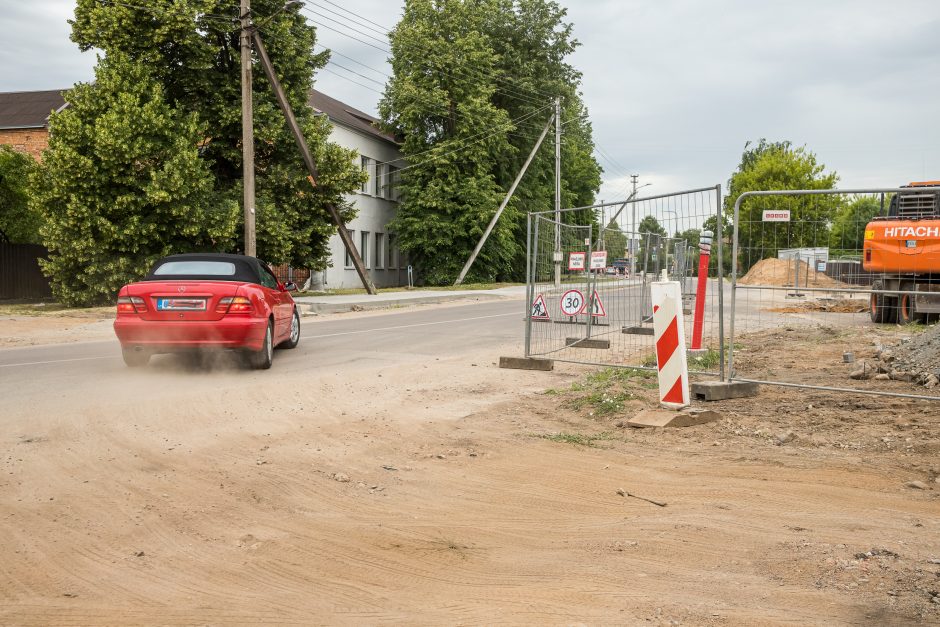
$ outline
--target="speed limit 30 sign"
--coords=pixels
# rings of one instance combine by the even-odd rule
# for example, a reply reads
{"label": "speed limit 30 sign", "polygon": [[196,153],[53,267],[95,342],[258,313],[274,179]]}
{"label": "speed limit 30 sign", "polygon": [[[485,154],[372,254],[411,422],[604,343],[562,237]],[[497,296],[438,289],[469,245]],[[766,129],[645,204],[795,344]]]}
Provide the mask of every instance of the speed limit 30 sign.
{"label": "speed limit 30 sign", "polygon": [[581,313],[581,312],[584,307],[585,301],[583,293],[576,289],[572,289],[565,292],[561,298],[561,309],[564,314],[568,316],[575,316]]}

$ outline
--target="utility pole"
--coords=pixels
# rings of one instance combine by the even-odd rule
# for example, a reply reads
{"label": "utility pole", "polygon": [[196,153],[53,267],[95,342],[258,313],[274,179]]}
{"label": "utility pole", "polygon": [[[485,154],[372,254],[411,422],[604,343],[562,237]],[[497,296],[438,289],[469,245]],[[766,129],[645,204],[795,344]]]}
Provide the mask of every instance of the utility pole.
{"label": "utility pole", "polygon": [[244,247],[244,255],[256,256],[255,218],[255,181],[252,82],[251,55],[251,42],[249,29],[251,25],[250,0],[241,0],[240,16],[241,24],[240,38],[241,68],[242,124],[243,180]]}
{"label": "utility pole", "polygon": [[556,97],[555,102],[555,249],[554,253],[555,273],[555,288],[560,287],[561,281],[561,264],[562,260],[561,237],[561,113],[560,98]]}
{"label": "utility pole", "polygon": [[[630,275],[631,279],[635,276],[636,268],[636,254],[639,248],[639,241],[635,247],[633,243],[636,232],[636,203],[634,202],[632,206],[631,227],[631,236],[630,240],[631,254],[631,271]],[[632,187],[631,199],[635,199],[637,191],[637,183],[638,175],[634,174],[631,175]]]}
{"label": "utility pole", "polygon": [[[257,28],[251,28],[250,35],[256,47],[262,67],[270,83],[288,126],[295,140],[309,174],[308,180],[313,187],[318,187],[318,169],[298,123],[271,62]],[[354,243],[336,206],[329,202],[326,207],[334,223],[364,287],[370,295],[375,295],[377,291],[364,265],[361,257]]]}

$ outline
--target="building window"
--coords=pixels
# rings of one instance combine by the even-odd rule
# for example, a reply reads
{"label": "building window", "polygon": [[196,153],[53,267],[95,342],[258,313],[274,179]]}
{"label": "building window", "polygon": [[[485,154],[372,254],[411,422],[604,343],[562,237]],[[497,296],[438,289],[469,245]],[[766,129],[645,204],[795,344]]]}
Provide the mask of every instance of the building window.
{"label": "building window", "polygon": [[359,252],[365,268],[367,269],[370,267],[369,260],[369,240],[370,232],[365,231],[361,231],[360,244]]}
{"label": "building window", "polygon": [[387,169],[387,165],[376,161],[375,168],[375,196],[381,198],[385,198],[387,179],[386,175]]}
{"label": "building window", "polygon": [[396,236],[390,233],[388,237],[387,258],[387,267],[390,269],[398,269],[398,256],[396,246]]}
{"label": "building window", "polygon": [[[345,253],[345,267],[350,268],[354,267],[353,261],[348,249],[345,249],[344,245]],[[349,232],[350,240],[355,243],[355,231],[351,230]]]}
{"label": "building window", "polygon": [[386,197],[395,202],[399,202],[400,198],[399,183],[400,185],[400,173],[399,169],[393,166],[389,166],[389,195]]}
{"label": "building window", "polygon": [[381,269],[385,268],[385,233],[376,233],[375,236],[374,261],[373,267],[377,269]]}
{"label": "building window", "polygon": [[367,179],[361,184],[361,193],[370,193],[370,185],[374,177],[372,176],[373,164],[373,160],[368,157],[362,156],[361,159],[361,165],[362,171],[366,173]]}

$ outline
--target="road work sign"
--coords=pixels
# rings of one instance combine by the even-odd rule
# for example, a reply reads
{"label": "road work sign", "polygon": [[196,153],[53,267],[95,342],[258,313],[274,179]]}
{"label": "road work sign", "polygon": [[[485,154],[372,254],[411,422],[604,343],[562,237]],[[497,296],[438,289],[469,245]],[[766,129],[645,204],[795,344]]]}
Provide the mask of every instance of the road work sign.
{"label": "road work sign", "polygon": [[585,270],[586,253],[582,252],[573,252],[569,254],[568,270]]}
{"label": "road work sign", "polygon": [[530,318],[534,320],[550,320],[550,316],[548,312],[546,304],[542,294],[539,294],[533,303],[530,314]]}
{"label": "road work sign", "polygon": [[602,270],[606,268],[607,264],[607,251],[591,251],[590,270]]}
{"label": "road work sign", "polygon": [[568,316],[575,316],[581,313],[585,305],[585,300],[582,292],[576,289],[566,291],[561,298],[561,309],[564,314]]}
{"label": "road work sign", "polygon": [[763,216],[762,220],[765,222],[790,222],[790,210],[763,210]]}

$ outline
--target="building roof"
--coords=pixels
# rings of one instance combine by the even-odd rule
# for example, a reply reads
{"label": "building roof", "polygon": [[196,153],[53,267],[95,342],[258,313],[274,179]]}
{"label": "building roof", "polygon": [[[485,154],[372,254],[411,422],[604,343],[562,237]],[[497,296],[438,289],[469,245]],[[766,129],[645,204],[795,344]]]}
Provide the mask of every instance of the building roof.
{"label": "building roof", "polygon": [[379,126],[380,120],[316,90],[312,90],[308,102],[316,111],[325,114],[334,122],[398,146],[399,142],[393,135],[385,132]]}
{"label": "building roof", "polygon": [[0,93],[0,129],[41,128],[46,127],[50,113],[59,109],[66,103],[62,94],[63,90],[47,90],[43,91],[13,92]]}
{"label": "building roof", "polygon": [[[59,109],[65,104],[62,90],[30,91],[0,93],[0,129],[41,128],[46,127],[50,113]],[[381,140],[397,145],[399,143],[394,136],[380,129],[378,119],[316,90],[312,90],[308,102],[318,112],[325,114],[334,122]]]}

